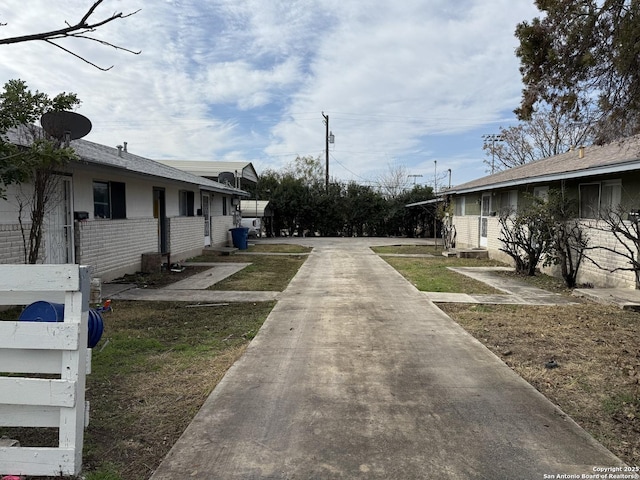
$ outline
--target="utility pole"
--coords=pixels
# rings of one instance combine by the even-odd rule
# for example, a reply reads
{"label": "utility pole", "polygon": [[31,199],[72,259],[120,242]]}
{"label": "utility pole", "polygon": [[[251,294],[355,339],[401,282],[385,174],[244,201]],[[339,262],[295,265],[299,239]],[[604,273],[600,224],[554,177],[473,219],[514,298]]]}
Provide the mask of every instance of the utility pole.
{"label": "utility pole", "polygon": [[501,134],[486,134],[481,136],[484,139],[485,145],[490,142],[491,144],[492,161],[491,164],[491,174],[495,174],[495,143],[504,141],[504,136]]}
{"label": "utility pole", "polygon": [[322,111],[322,115],[324,119],[324,123],[326,127],[325,136],[325,143],[326,165],[326,192],[329,193],[329,144],[330,140],[329,123],[329,115],[325,115]]}

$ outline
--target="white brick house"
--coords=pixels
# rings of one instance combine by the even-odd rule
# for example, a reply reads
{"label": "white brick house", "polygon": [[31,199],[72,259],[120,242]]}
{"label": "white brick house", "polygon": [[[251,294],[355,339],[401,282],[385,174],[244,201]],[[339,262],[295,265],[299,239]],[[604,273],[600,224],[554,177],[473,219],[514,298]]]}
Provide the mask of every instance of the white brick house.
{"label": "white brick house", "polygon": [[[83,140],[75,140],[70,143],[80,159],[66,165],[59,175],[60,180],[55,204],[49,207],[41,258],[43,263],[76,263],[92,266],[92,275],[106,281],[140,270],[142,254],[150,252],[170,253],[172,263],[200,253],[205,245],[222,246],[229,242],[229,228],[234,227],[234,214],[240,198],[249,196],[246,192],[232,186],[221,184],[128,152],[126,147],[113,148]],[[29,191],[30,185],[9,186],[6,200],[0,199],[0,263],[24,263],[21,229],[18,222],[19,200]],[[28,230],[27,213],[23,214],[23,222]]]}
{"label": "white brick house", "polygon": [[[600,212],[621,206],[629,211],[640,209],[640,135],[606,145],[580,148],[481,178],[452,188],[446,192],[450,205],[449,209],[456,232],[456,248],[486,248],[492,258],[510,262],[511,258],[501,251],[499,213],[504,208],[516,208],[525,201],[527,195],[544,196],[549,189],[564,189],[565,193],[578,201],[580,221],[587,227],[591,246],[601,245],[621,250],[622,246],[612,234],[590,228],[602,221],[598,220]],[[607,270],[600,269],[593,262],[585,261],[581,267],[577,283],[590,283],[598,287],[622,287],[635,288],[635,277],[632,271],[611,271],[618,267],[629,267],[628,260],[617,254],[600,250],[592,250],[588,254]],[[556,274],[552,269],[547,269],[547,273]]]}

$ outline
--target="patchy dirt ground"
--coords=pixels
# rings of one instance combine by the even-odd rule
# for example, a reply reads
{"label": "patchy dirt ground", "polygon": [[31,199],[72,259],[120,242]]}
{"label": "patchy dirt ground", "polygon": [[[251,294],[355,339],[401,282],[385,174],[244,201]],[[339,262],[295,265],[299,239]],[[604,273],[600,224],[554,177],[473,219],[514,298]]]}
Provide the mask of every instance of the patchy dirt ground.
{"label": "patchy dirt ground", "polygon": [[438,306],[479,340],[526,380],[557,405],[610,450],[630,465],[640,465],[640,314],[591,303],[583,303],[578,305],[557,307],[498,305],[476,305],[442,304]]}
{"label": "patchy dirt ground", "polygon": [[189,277],[196,274],[204,271],[211,267],[201,266],[181,266],[180,271],[173,271],[164,269],[160,272],[156,273],[146,273],[138,272],[134,274],[128,274],[109,283],[134,284],[140,288],[160,288]]}

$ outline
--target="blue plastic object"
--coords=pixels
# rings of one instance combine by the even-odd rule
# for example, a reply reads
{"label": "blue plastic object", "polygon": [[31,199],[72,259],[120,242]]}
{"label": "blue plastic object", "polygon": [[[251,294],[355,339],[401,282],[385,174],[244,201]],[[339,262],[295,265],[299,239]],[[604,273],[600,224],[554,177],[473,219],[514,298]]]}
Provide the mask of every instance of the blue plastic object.
{"label": "blue plastic object", "polygon": [[[22,312],[18,321],[53,322],[64,322],[64,304],[41,301],[37,301],[27,306]],[[90,308],[88,316],[88,348],[93,348],[99,341],[103,333],[104,327],[103,319],[100,313],[96,310]]]}
{"label": "blue plastic object", "polygon": [[232,235],[232,239],[234,247],[240,250],[246,250],[248,247],[248,234],[249,228],[245,227],[238,227],[230,229]]}

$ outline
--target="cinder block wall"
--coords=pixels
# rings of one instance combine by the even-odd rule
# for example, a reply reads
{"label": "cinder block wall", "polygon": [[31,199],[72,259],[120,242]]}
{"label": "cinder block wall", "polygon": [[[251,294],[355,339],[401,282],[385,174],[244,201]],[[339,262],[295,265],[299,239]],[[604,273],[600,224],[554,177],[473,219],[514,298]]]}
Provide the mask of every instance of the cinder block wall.
{"label": "cinder block wall", "polygon": [[231,244],[231,236],[229,229],[234,228],[233,220],[233,216],[229,215],[225,216],[219,215],[221,216],[213,216],[211,219],[212,232],[211,233],[211,242],[212,246],[226,246]]}
{"label": "cinder block wall", "polygon": [[479,235],[479,221],[477,216],[453,216],[453,224],[456,229],[456,248],[473,248],[478,247]]}
{"label": "cinder block wall", "polygon": [[201,254],[204,244],[204,221],[203,217],[194,217],[181,216],[169,218],[169,221],[171,261],[179,261],[197,255]]}
{"label": "cinder block wall", "polygon": [[[627,271],[616,271],[614,272],[608,271],[617,268],[625,268],[631,266],[625,258],[620,255],[600,249],[595,249],[588,252],[589,257],[590,257],[601,266],[606,268],[606,270],[600,269],[591,261],[585,260],[580,268],[578,280],[579,283],[591,283],[597,287],[606,287],[635,288],[635,276],[633,272]],[[626,248],[617,240],[613,234],[590,228],[588,230],[589,242],[589,246],[604,246],[622,252]],[[628,242],[630,248],[634,248],[630,242]],[[586,222],[584,225],[589,226]]]}
{"label": "cinder block wall", "polygon": [[[616,268],[629,266],[628,261],[623,257],[612,252],[596,249],[588,252],[589,256],[607,270],[600,269],[592,262],[586,259],[582,263],[579,273],[578,284],[591,284],[595,287],[606,288],[635,288],[635,276],[633,272],[625,271],[610,272]],[[476,248],[479,244],[479,216],[455,216],[453,222],[456,227],[457,237],[456,248]],[[488,221],[488,245],[487,249],[491,258],[509,264],[513,263],[510,257],[499,250],[503,244],[499,241],[500,226],[498,218],[490,217]],[[623,252],[624,246],[610,233],[589,228],[588,233],[590,241],[589,246],[605,246]],[[541,262],[540,267],[543,272],[557,277],[561,276],[558,266],[543,267]],[[589,223],[585,222],[585,226],[589,227]]]}
{"label": "cinder block wall", "polygon": [[[23,242],[21,230],[19,225],[12,225],[7,224],[3,225],[0,225],[0,264],[20,264],[24,263],[24,255]],[[27,237],[29,233],[28,228],[25,233],[26,233]]]}
{"label": "cinder block wall", "polygon": [[76,222],[75,228],[76,252],[76,263],[92,266],[92,275],[101,278],[103,282],[117,278],[127,273],[134,273],[140,270],[142,253],[158,251],[157,219],[152,218],[148,219],[134,219]]}

